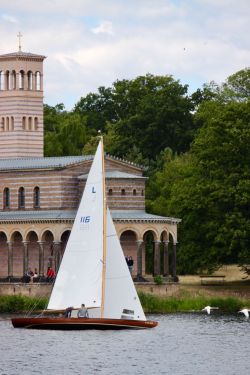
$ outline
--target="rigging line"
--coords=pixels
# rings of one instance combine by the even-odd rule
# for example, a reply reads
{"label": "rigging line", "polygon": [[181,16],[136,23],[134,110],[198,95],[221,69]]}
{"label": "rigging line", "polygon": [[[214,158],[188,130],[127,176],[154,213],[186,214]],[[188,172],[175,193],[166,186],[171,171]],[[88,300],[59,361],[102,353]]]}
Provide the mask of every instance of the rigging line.
{"label": "rigging line", "polygon": [[[35,309],[36,306],[41,302],[43,298],[46,298],[48,300],[47,305],[48,306],[49,299],[47,295],[45,293],[41,293],[41,295],[40,293],[38,298],[37,296],[37,301],[34,303],[30,302],[30,307],[26,313],[26,317],[27,316],[32,313]],[[42,286],[44,286],[44,283],[40,282],[38,283],[39,287],[37,291],[38,293],[41,289],[42,291]],[[55,282],[55,278],[52,284],[51,282],[52,288],[53,288]],[[41,309],[44,311],[47,309],[45,308]],[[32,307],[33,305],[33,309]]]}
{"label": "rigging line", "polygon": [[103,258],[102,279],[102,289],[101,310],[101,315],[102,319],[104,315],[104,308],[105,288],[106,268],[106,209],[107,211],[106,202],[106,196],[105,175],[104,154],[104,152],[103,137],[101,135],[101,146],[102,166],[102,177],[103,197]]}
{"label": "rigging line", "polygon": [[[42,299],[46,297],[44,294],[44,296],[40,294],[40,296],[38,297],[36,297],[36,302],[33,301],[33,303],[31,300],[28,306],[28,309],[26,311],[25,316],[29,316],[35,309],[38,304],[42,301]],[[39,289],[40,289],[42,284],[40,282],[39,285]]]}

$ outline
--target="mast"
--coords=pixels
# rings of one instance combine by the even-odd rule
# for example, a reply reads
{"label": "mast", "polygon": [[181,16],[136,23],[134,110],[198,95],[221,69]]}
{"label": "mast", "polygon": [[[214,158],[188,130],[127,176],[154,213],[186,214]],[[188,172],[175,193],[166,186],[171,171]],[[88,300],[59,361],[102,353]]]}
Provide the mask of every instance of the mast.
{"label": "mast", "polygon": [[105,173],[104,156],[104,152],[103,137],[101,136],[102,156],[102,169],[103,189],[103,260],[102,281],[102,289],[101,310],[101,318],[103,318],[104,312],[104,307],[105,291],[105,287],[106,267],[106,209],[107,211],[106,202],[106,196],[105,177]]}

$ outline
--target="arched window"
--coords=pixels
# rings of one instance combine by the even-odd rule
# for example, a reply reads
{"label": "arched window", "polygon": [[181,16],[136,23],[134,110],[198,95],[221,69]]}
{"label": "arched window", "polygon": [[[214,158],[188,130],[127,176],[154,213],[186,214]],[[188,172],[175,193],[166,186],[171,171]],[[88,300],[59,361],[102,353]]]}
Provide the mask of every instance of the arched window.
{"label": "arched window", "polygon": [[5,209],[9,209],[10,207],[10,192],[9,188],[4,188],[3,195],[3,208]]}
{"label": "arched window", "polygon": [[33,75],[32,71],[28,71],[27,76],[28,74],[28,90],[32,90],[33,88]]}
{"label": "arched window", "polygon": [[144,190],[142,190],[141,193],[142,196],[144,196]]}
{"label": "arched window", "polygon": [[9,131],[9,118],[7,115],[6,120],[6,131]]}
{"label": "arched window", "polygon": [[22,69],[19,73],[19,88],[20,90],[24,90],[24,72]]}
{"label": "arched window", "polygon": [[18,193],[18,208],[20,209],[25,208],[25,191],[24,187],[20,187]]}
{"label": "arched window", "polygon": [[41,76],[40,72],[36,72],[35,75],[35,84],[36,90],[41,90]]}
{"label": "arched window", "polygon": [[136,196],[137,192],[136,193],[136,189],[133,189],[133,196]]}
{"label": "arched window", "polygon": [[125,195],[126,193],[125,194],[125,189],[122,189],[121,191],[121,195]]}
{"label": "arched window", "polygon": [[1,117],[0,130],[0,131],[4,131],[5,125],[5,118],[3,117]]}
{"label": "arched window", "polygon": [[111,189],[108,190],[108,195],[112,196],[111,195],[113,194],[113,190]]}
{"label": "arched window", "polygon": [[40,189],[39,187],[35,187],[34,190],[34,208],[39,208],[40,206]]}
{"label": "arched window", "polygon": [[28,120],[28,130],[30,130],[31,132],[32,128],[32,117],[29,117]]}
{"label": "arched window", "polygon": [[23,130],[26,130],[26,118],[24,115],[22,118],[22,126]]}
{"label": "arched window", "polygon": [[35,117],[34,120],[34,130],[38,130],[38,117]]}
{"label": "arched window", "polygon": [[5,89],[8,90],[10,89],[10,74],[8,70],[6,71],[5,80]]}
{"label": "arched window", "polygon": [[12,132],[14,129],[14,118],[15,117],[11,116],[10,129]]}

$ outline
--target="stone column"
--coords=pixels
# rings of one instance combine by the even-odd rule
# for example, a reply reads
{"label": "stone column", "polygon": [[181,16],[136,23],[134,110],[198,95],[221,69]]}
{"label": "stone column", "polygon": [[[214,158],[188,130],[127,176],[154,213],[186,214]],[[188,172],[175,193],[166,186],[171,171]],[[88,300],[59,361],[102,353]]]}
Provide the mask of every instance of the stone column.
{"label": "stone column", "polygon": [[139,281],[142,277],[142,247],[144,243],[144,241],[142,240],[138,240],[137,242],[136,240],[137,246],[137,274],[136,279]]}
{"label": "stone column", "polygon": [[177,242],[175,243],[173,243],[173,269],[172,271],[173,281],[178,281],[178,278],[176,274],[176,250]]}
{"label": "stone column", "polygon": [[157,276],[155,275],[160,275],[160,246],[161,242],[159,241],[154,241],[154,275]]}
{"label": "stone column", "polygon": [[36,88],[35,83],[36,83],[35,80],[35,74],[32,70],[32,91],[35,91]]}
{"label": "stone column", "polygon": [[164,245],[163,252],[163,275],[165,276],[169,276],[169,256],[168,247],[169,241],[163,241],[163,247]]}
{"label": "stone column", "polygon": [[32,129],[30,130],[34,131],[35,129],[35,119],[33,115],[31,121],[32,126],[31,127]]}
{"label": "stone column", "polygon": [[30,242],[26,241],[23,241],[23,275],[25,276],[26,272],[27,274],[29,260],[28,253],[28,243]]}
{"label": "stone column", "polygon": [[13,276],[13,242],[9,241],[7,241],[8,249],[8,279],[10,280]]}
{"label": "stone column", "polygon": [[9,77],[7,73],[5,71],[4,76],[4,90],[8,90],[9,88]]}
{"label": "stone column", "polygon": [[24,76],[24,90],[28,90],[29,89],[28,82],[28,75],[25,71]]}
{"label": "stone column", "polygon": [[55,265],[55,270],[57,274],[60,265],[61,257],[61,241],[55,242],[57,241],[53,242],[54,253]]}
{"label": "stone column", "polygon": [[38,241],[39,247],[39,272],[38,270],[39,274],[39,277],[44,277],[44,246],[45,242],[43,241]]}

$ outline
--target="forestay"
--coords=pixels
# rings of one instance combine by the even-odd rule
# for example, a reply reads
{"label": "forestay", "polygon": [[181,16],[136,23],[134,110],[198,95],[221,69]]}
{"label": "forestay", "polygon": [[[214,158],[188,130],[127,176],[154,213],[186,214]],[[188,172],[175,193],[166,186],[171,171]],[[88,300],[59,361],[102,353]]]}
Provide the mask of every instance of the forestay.
{"label": "forestay", "polygon": [[101,303],[102,286],[103,248],[103,177],[102,166],[102,142],[100,142],[97,149],[88,177],[84,191],[72,229],[59,270],[48,305],[48,309],[64,309],[69,306],[78,307],[83,303],[89,307],[100,307]]}

